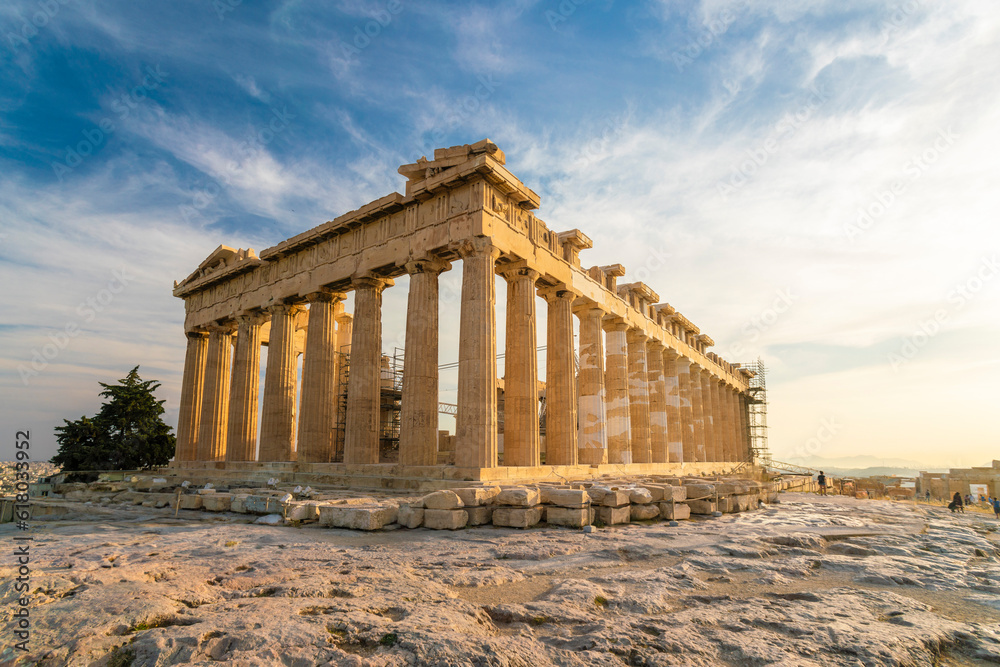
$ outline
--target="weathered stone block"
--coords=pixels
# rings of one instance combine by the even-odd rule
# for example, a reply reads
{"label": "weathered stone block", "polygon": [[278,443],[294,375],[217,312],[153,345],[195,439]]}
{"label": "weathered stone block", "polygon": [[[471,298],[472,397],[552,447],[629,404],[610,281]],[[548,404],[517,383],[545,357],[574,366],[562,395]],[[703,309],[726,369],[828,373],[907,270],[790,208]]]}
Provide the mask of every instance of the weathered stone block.
{"label": "weathered stone block", "polygon": [[404,504],[400,504],[398,512],[397,523],[407,528],[417,528],[423,525],[425,509],[416,505]]}
{"label": "weathered stone block", "polygon": [[589,504],[590,500],[588,493],[582,489],[561,489],[544,488],[540,489],[541,502],[547,504],[565,508],[581,508]]}
{"label": "weathered stone block", "polygon": [[449,510],[458,509],[464,507],[464,503],[460,497],[453,491],[449,490],[439,490],[421,498],[422,506],[428,509],[443,510]]}
{"label": "weathered stone block", "polygon": [[322,505],[319,508],[319,521],[320,525],[332,527],[371,531],[380,529],[389,524],[395,522],[398,515],[398,509],[396,505],[380,506],[344,506]]}
{"label": "weathered stone block", "polygon": [[654,504],[631,504],[630,520],[649,520],[659,518],[659,508]]}
{"label": "weathered stone block", "polygon": [[689,506],[691,514],[702,515],[710,515],[719,510],[714,501],[706,500],[689,500],[685,502]]}
{"label": "weathered stone block", "polygon": [[499,486],[493,486],[489,487],[473,487],[453,490],[460,498],[466,507],[479,506],[486,505],[492,503],[501,490]]}
{"label": "weathered stone block", "polygon": [[628,524],[631,519],[631,505],[627,504],[621,507],[616,507],[602,506],[598,508],[597,514],[595,522],[600,522],[606,525]]}
{"label": "weathered stone block", "polygon": [[214,512],[229,511],[231,506],[231,496],[228,494],[213,494],[202,498],[202,505],[205,510]]}
{"label": "weathered stone block", "polygon": [[661,518],[668,520],[672,520],[676,521],[689,519],[691,515],[691,509],[686,503],[680,503],[662,502],[658,504]]}
{"label": "weathered stone block", "polygon": [[[520,528],[525,528],[533,526],[539,523],[542,517],[542,509],[539,505],[535,507],[496,507],[494,510],[492,520],[494,526],[500,526]],[[537,490],[535,494],[537,497]]]}
{"label": "weathered stone block", "polygon": [[755,494],[750,494],[744,495],[735,496],[738,504],[737,511],[742,512],[757,508],[757,500],[758,496]]}
{"label": "weathered stone block", "polygon": [[687,497],[687,492],[686,488],[682,486],[661,485],[649,486],[645,487],[650,491],[654,502],[684,501]]}
{"label": "weathered stone block", "polygon": [[487,525],[491,523],[495,506],[491,505],[485,505],[481,506],[466,507],[469,516],[468,520],[468,524],[472,526]]}
{"label": "weathered stone block", "polygon": [[175,507],[177,496],[172,493],[151,493],[147,495],[147,499],[154,502],[153,506],[158,508],[171,507]]}
{"label": "weathered stone block", "polygon": [[718,511],[725,513],[735,513],[737,511],[737,504],[734,496],[725,496],[718,499]]}
{"label": "weathered stone block", "polygon": [[456,530],[465,527],[468,523],[469,515],[467,511],[463,509],[434,509],[428,508],[424,510],[423,526],[428,529],[447,530]]}
{"label": "weathered stone block", "polygon": [[504,489],[495,497],[495,504],[504,506],[523,507],[532,507],[538,505],[540,501],[540,494],[537,489],[524,487],[518,487],[514,488]]}
{"label": "weathered stone block", "polygon": [[682,487],[686,489],[687,498],[699,500],[709,499],[710,497],[714,502],[715,492],[715,488],[713,485],[703,484],[686,484]]}
{"label": "weathered stone block", "polygon": [[317,503],[311,502],[291,501],[285,503],[284,512],[284,517],[290,521],[308,521],[317,520],[319,515]]}
{"label": "weathered stone block", "polygon": [[575,508],[555,506],[550,506],[545,508],[545,519],[548,524],[575,527],[582,527],[591,523],[590,518],[590,507]]}
{"label": "weathered stone block", "polygon": [[180,498],[180,509],[192,510],[201,509],[203,506],[203,497],[199,495],[182,495]]}
{"label": "weathered stone block", "polygon": [[231,497],[231,504],[230,511],[237,513],[247,513],[246,505],[246,501],[250,496],[247,494],[233,494]]}
{"label": "weathered stone block", "polygon": [[629,502],[635,505],[641,505],[648,504],[653,502],[653,497],[649,490],[640,487],[629,490]]}

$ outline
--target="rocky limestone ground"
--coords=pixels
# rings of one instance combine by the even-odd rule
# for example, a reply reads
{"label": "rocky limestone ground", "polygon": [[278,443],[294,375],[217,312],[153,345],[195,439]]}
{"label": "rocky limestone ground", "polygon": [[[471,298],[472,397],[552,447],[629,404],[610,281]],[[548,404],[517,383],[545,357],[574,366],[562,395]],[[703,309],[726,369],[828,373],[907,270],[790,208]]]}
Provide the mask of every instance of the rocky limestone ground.
{"label": "rocky limestone ground", "polygon": [[[472,528],[454,532],[404,529],[367,533],[312,527],[273,527],[249,524],[246,516],[199,515],[200,519],[175,520],[164,514],[102,514],[99,521],[34,522],[30,654],[14,652],[8,629],[0,664],[135,666],[225,663],[236,665],[706,665],[1000,665],[1000,581],[998,521],[985,514],[954,515],[941,507],[786,493],[780,503],[751,512],[684,522],[637,524],[595,530]],[[0,567],[3,622],[10,629],[15,597],[13,557]],[[17,534],[9,523],[1,529],[7,539]]]}

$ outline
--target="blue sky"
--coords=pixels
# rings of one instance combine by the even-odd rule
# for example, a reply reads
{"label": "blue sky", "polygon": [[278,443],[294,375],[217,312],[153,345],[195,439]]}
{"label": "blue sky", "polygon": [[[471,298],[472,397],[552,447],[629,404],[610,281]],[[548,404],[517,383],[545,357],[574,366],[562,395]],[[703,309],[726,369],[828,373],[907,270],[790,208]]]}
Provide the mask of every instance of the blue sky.
{"label": "blue sky", "polygon": [[[85,3],[78,0],[12,0],[0,7],[0,272],[6,288],[0,297],[1,420],[8,431],[30,427],[39,459],[55,453],[54,425],[98,410],[97,381],[114,381],[138,363],[144,375],[162,380],[169,422],[175,421],[183,353],[183,306],[169,291],[220,243],[260,250],[404,186],[396,168],[438,148],[490,138],[501,146],[512,171],[543,198],[538,215],[555,229],[580,228],[596,241],[584,264],[622,263],[716,340],[716,352],[735,362],[761,356],[769,366],[771,445],[776,456],[874,454],[952,466],[977,465],[996,457],[1000,224],[995,150],[1000,149],[1000,10],[988,2],[572,2],[257,2]],[[399,342],[406,285],[403,279],[385,297],[386,349]],[[454,332],[444,332],[441,361],[455,361]],[[443,277],[446,290],[460,276],[454,270]],[[442,377],[444,401],[454,382]]]}

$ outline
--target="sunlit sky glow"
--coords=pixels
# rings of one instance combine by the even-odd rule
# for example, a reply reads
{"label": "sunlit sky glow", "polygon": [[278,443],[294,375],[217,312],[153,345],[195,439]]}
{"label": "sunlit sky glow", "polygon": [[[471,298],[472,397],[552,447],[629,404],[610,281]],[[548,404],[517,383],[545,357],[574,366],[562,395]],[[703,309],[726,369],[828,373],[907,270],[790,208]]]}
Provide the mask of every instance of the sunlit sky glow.
{"label": "sunlit sky glow", "polygon": [[[30,428],[37,459],[55,453],[54,425],[98,410],[97,381],[115,381],[139,363],[143,376],[162,380],[168,422],[175,425],[183,356],[183,304],[170,290],[219,244],[260,250],[404,186],[396,168],[442,147],[492,138],[506,152],[509,169],[542,197],[538,214],[552,229],[582,229],[596,245],[581,256],[585,265],[622,263],[631,276],[646,266],[647,283],[716,340],[715,351],[732,362],[762,357],[768,366],[770,442],[775,458],[869,454],[945,466],[979,465],[1000,456],[997,430],[1000,323],[1000,195],[994,151],[1000,150],[1000,7],[989,1],[924,2],[570,2],[262,2],[207,0],[158,3],[9,0],[0,5],[0,230],[2,422],[8,433]],[[407,281],[386,292],[385,350],[401,342]],[[458,360],[454,330],[442,331],[442,362]],[[442,400],[454,400],[454,375],[443,375]],[[442,278],[457,286],[459,271]]]}

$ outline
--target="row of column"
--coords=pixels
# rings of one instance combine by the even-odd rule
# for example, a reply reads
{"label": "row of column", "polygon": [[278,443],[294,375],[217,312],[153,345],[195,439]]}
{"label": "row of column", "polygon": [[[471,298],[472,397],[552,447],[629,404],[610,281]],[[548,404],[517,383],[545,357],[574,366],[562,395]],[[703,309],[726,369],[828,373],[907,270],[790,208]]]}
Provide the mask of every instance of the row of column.
{"label": "row of column", "polygon": [[[577,294],[564,286],[537,290],[538,273],[523,263],[504,265],[498,272],[507,282],[504,466],[540,465],[535,297],[537,293],[547,301],[546,464],[553,465],[734,461],[747,459],[746,406],[742,395],[702,368],[592,304],[580,303]],[[303,306],[278,302],[264,311],[244,312],[235,323],[188,334],[178,428],[177,460],[246,461],[255,459],[261,327],[269,318],[271,323],[260,430],[259,461],[328,462],[333,455],[338,345],[351,344],[343,462],[368,465],[379,462],[381,326],[382,291],[392,280],[366,275],[351,281],[355,292],[353,327],[336,327],[345,294],[322,289],[308,296],[308,324],[303,360],[300,415],[296,421],[297,369],[295,322]],[[463,260],[460,326],[456,466],[472,468],[493,467],[498,464],[495,281],[499,249],[480,236],[464,243],[458,251]],[[398,462],[411,467],[437,464],[438,401],[438,277],[451,264],[431,256],[405,265],[409,280]],[[579,376],[574,365],[573,314],[580,319]]]}

